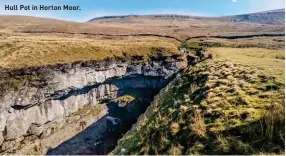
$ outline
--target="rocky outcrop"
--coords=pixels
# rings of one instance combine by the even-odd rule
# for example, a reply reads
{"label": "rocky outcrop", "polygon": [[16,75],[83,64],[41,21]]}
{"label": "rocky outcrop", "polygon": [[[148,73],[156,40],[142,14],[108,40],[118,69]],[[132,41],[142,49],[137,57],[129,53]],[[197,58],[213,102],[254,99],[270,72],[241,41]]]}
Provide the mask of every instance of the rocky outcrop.
{"label": "rocky outcrop", "polygon": [[115,98],[121,94],[122,90],[129,88],[162,88],[172,76],[187,65],[183,57],[176,56],[174,57],[168,57],[152,60],[147,63],[135,63],[120,61],[107,61],[98,63],[93,61],[87,62],[80,62],[72,64],[37,68],[32,68],[13,71],[2,71],[1,76],[5,78],[17,78],[18,89],[11,89],[2,93],[0,96],[0,135],[1,151],[5,153],[13,153],[23,147],[27,138],[34,140],[46,138],[54,133],[54,125],[58,125],[76,112],[88,105],[96,105],[103,100]]}

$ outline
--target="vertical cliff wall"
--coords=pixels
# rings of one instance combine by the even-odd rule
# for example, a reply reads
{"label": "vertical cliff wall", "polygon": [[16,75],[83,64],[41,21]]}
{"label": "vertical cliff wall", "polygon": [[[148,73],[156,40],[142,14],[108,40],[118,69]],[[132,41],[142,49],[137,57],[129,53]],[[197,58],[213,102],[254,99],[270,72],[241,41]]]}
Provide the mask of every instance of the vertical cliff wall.
{"label": "vertical cliff wall", "polygon": [[52,67],[46,67],[25,69],[14,71],[6,71],[1,73],[2,85],[0,100],[0,135],[1,151],[4,153],[34,154],[45,153],[49,148],[57,146],[62,142],[70,138],[82,130],[74,131],[68,135],[63,135],[62,138],[53,139],[53,143],[48,143],[53,138],[55,138],[55,134],[61,130],[70,131],[65,129],[69,124],[70,120],[81,125],[78,126],[84,128],[95,122],[108,113],[108,108],[103,106],[98,109],[97,113],[93,113],[93,117],[89,116],[90,122],[83,124],[83,119],[71,119],[75,113],[88,106],[97,106],[97,104],[107,99],[114,99],[122,95],[126,90],[131,88],[136,89],[154,89],[158,90],[166,85],[170,78],[176,73],[187,65],[186,60],[181,58],[176,58],[166,57],[163,59],[150,61],[149,63],[134,63],[118,61],[106,62],[100,64],[93,62],[78,63],[67,65],[60,65]]}

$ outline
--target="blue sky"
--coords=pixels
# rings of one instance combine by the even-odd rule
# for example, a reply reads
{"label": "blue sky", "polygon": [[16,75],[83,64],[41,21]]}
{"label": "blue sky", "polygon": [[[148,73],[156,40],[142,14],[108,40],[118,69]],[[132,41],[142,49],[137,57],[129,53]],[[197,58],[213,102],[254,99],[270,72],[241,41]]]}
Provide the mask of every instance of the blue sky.
{"label": "blue sky", "polygon": [[[0,4],[0,14],[37,16],[40,17],[44,17],[67,20],[71,21],[84,22],[92,18],[97,17],[109,15],[119,15],[142,14],[179,14],[201,16],[220,16],[249,13],[268,10],[285,8],[285,0],[10,0],[5,2],[1,1]],[[80,6],[81,10],[77,11],[53,11],[55,10],[47,11],[23,10],[13,11],[9,11],[5,10],[5,5],[73,5]]]}

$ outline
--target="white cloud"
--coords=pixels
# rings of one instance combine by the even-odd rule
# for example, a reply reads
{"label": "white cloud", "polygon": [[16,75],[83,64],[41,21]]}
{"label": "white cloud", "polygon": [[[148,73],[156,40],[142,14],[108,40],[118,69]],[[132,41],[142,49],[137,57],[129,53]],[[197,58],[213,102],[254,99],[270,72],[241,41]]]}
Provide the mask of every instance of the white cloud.
{"label": "white cloud", "polygon": [[238,1],[236,0],[232,0],[233,3],[236,3]]}

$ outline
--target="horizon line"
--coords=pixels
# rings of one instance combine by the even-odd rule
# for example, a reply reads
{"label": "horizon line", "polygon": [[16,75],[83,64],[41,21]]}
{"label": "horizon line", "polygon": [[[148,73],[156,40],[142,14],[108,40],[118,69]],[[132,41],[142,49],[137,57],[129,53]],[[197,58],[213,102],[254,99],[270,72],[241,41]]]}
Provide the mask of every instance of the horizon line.
{"label": "horizon line", "polygon": [[40,18],[57,20],[71,22],[81,23],[85,23],[93,20],[106,18],[108,17],[113,18],[122,17],[139,16],[183,16],[188,17],[205,18],[216,18],[227,17],[245,15],[259,13],[267,13],[267,12],[283,10],[285,11],[285,8],[280,8],[278,9],[274,9],[262,11],[245,13],[239,14],[234,14],[219,16],[215,16],[207,15],[209,16],[199,15],[181,14],[167,13],[149,14],[139,14],[141,13],[135,14],[118,14],[110,15],[96,16],[86,21],[82,21],[82,22],[72,20],[64,19],[50,17],[36,16],[38,15],[32,16],[33,15],[9,14],[4,14],[0,13],[0,16],[23,16],[27,17]]}

